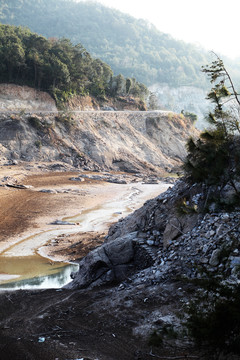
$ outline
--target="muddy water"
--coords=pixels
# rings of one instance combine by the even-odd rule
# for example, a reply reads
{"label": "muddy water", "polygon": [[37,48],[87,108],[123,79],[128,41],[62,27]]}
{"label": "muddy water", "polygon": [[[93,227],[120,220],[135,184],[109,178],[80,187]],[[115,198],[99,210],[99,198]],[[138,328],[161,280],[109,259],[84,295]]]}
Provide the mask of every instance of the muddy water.
{"label": "muddy water", "polygon": [[2,278],[0,285],[0,289],[14,290],[21,289],[59,288],[67,284],[71,280],[70,273],[78,270],[78,265],[74,264],[68,264],[61,262],[52,262],[49,260],[38,255],[32,255],[34,256],[20,257],[1,257],[0,268],[0,280]]}
{"label": "muddy water", "polygon": [[71,281],[71,272],[76,272],[78,269],[78,265],[64,262],[55,262],[45,257],[41,256],[38,252],[41,247],[49,241],[61,234],[69,234],[77,231],[77,228],[73,229],[60,229],[40,232],[40,233],[30,236],[24,239],[4,250],[0,255],[0,290],[5,289],[11,290],[24,289],[57,288],[64,286]]}
{"label": "muddy water", "polygon": [[65,226],[52,230],[43,231],[23,239],[12,245],[4,249],[0,254],[0,289],[9,289],[14,290],[18,289],[37,288],[59,288],[71,281],[70,275],[72,271],[77,271],[78,265],[60,262],[54,262],[47,258],[41,256],[41,247],[59,235],[91,231],[102,231],[106,230],[109,224],[130,213],[136,208],[141,206],[146,200],[155,196],[166,190],[169,186],[168,184],[148,185],[138,184],[127,190],[124,197],[116,195],[115,200],[106,202],[101,205],[85,210],[75,216],[62,219],[78,224]]}

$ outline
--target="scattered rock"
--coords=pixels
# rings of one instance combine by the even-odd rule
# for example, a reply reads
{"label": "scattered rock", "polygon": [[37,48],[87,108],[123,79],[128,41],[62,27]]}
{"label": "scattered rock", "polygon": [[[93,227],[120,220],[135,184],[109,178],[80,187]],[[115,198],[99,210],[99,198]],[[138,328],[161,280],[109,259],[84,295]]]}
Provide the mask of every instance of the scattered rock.
{"label": "scattered rock", "polygon": [[6,186],[15,188],[20,189],[30,189],[33,187],[29,185],[17,184],[13,184],[7,183]]}
{"label": "scattered rock", "polygon": [[182,225],[179,219],[180,218],[174,217],[169,219],[163,234],[163,243],[164,247],[167,247],[169,244],[169,242],[175,239],[181,235],[182,235],[182,231],[181,229]]}
{"label": "scattered rock", "polygon": [[210,259],[209,263],[211,266],[215,266],[219,265],[219,256],[221,252],[221,250],[219,249],[217,249],[213,251]]}
{"label": "scattered rock", "polygon": [[71,178],[70,179],[70,180],[82,182],[83,182],[86,180],[82,177],[73,177]]}
{"label": "scattered rock", "polygon": [[50,189],[43,189],[38,192],[46,193],[55,194],[58,192],[56,190]]}
{"label": "scattered rock", "polygon": [[54,225],[75,225],[77,224],[73,222],[63,221],[61,220],[57,220],[49,224]]}

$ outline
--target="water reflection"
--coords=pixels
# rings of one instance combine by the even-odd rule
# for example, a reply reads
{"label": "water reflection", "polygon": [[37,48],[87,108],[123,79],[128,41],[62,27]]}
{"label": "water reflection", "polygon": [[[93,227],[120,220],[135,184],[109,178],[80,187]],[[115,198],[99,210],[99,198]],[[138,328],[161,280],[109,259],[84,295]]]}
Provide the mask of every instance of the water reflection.
{"label": "water reflection", "polygon": [[[34,256],[9,258],[7,257],[1,257],[0,262],[0,290],[36,289],[59,288],[65,285],[71,281],[70,273],[78,270],[78,264],[68,264],[61,262],[52,262],[47,259],[37,255]],[[1,273],[3,278],[6,276],[13,277],[17,275],[18,279],[1,280]]]}

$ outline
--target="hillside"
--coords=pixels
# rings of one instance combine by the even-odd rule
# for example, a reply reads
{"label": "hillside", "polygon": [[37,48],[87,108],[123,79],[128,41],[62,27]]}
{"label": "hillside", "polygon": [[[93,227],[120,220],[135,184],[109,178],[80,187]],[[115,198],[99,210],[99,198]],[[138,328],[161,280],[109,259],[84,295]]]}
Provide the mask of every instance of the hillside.
{"label": "hillside", "polygon": [[[196,133],[190,121],[178,115],[171,113],[145,112],[91,112],[79,112],[57,113],[51,98],[47,98],[47,94],[38,92],[36,97],[35,90],[14,85],[2,85],[3,89],[0,99],[1,109],[7,112],[0,114],[0,142],[1,146],[0,153],[3,162],[14,160],[27,161],[65,162],[76,167],[85,167],[89,169],[108,169],[132,172],[138,172],[170,170],[179,165],[186,153],[185,142],[190,135]],[[18,106],[19,112],[12,113],[12,107]]]}
{"label": "hillside", "polygon": [[93,59],[91,56],[81,44],[73,45],[69,39],[48,39],[31,32],[26,28],[0,24],[0,39],[1,43],[0,60],[1,65],[0,82],[6,82],[24,85],[28,85],[36,89],[46,91],[56,100],[58,107],[63,106],[65,102],[77,95],[85,96],[90,95],[103,102],[110,98],[116,98],[120,96],[127,96],[138,97],[144,100],[148,92],[147,87],[130,78],[126,79],[121,75],[113,77],[113,72],[110,67],[99,59]]}
{"label": "hillside", "polygon": [[75,44],[81,43],[93,56],[99,58],[111,66],[115,74],[121,73],[126,77],[134,77],[139,81],[149,85],[155,83],[166,83],[171,86],[194,85],[199,87],[206,86],[205,79],[200,70],[209,60],[208,54],[200,48],[174,39],[170,35],[162,33],[151,24],[143,20],[139,20],[113,9],[108,8],[94,2],[80,2],[57,0],[40,0],[36,1],[26,0],[13,0],[9,3],[0,0],[0,21],[5,24],[9,24],[26,26],[37,33],[47,37],[68,38]]}
{"label": "hillside", "polygon": [[[122,74],[127,78],[131,78],[131,82],[135,83],[134,79],[147,85],[151,91],[157,95],[157,104],[156,108],[180,113],[182,111],[195,113],[198,117],[197,127],[203,129],[206,125],[204,121],[208,106],[205,99],[209,86],[206,78],[200,69],[212,60],[211,54],[200,48],[182,41],[177,41],[169,35],[161,32],[151,24],[141,19],[137,19],[121,12],[101,5],[95,2],[76,2],[72,0],[40,0],[36,1],[26,0],[12,0],[8,3],[4,0],[0,0],[0,21],[4,24],[10,24],[26,26],[53,41],[60,38],[69,38],[74,45],[81,43],[92,56],[100,59],[110,66],[114,74]],[[225,63],[234,81],[239,84],[240,72],[239,64],[230,59],[224,58]],[[114,85],[119,84],[119,90],[123,89],[123,76],[117,76]],[[101,87],[92,87],[91,91],[103,93],[102,85],[97,77],[97,83]],[[93,75],[96,80],[96,69],[102,66],[101,62],[95,61]],[[136,84],[136,91],[145,93],[145,86]],[[109,67],[103,66],[109,72]]]}
{"label": "hillside", "polygon": [[[134,360],[169,359],[238,360],[240,356],[240,220],[240,170],[239,113],[240,100],[231,81],[220,58],[204,71],[219,81],[208,95],[215,107],[209,115],[213,127],[201,133],[199,137],[190,120],[168,111],[108,111],[78,111],[96,105],[90,96],[85,96],[86,103],[78,102],[78,96],[72,104],[72,112],[58,112],[50,95],[31,88],[8,84],[0,84],[0,113],[1,221],[2,250],[1,259],[13,259],[13,272],[1,270],[4,281],[18,282],[17,264],[19,260],[30,263],[26,256],[46,254],[63,255],[64,248],[69,250],[65,255],[80,265],[78,271],[70,274],[73,281],[62,288],[0,292],[0,339],[1,359],[37,360],[68,359]],[[147,183],[150,191],[163,173],[176,171],[186,154],[185,141],[189,136],[184,176],[173,185],[165,184],[160,189],[169,188],[123,219],[121,202],[130,212]],[[232,111],[225,111],[226,98],[237,103]],[[106,208],[109,204],[114,221],[106,219]],[[110,227],[106,238],[101,227],[103,223]],[[55,266],[50,256],[46,261],[51,270]],[[27,229],[28,237],[18,235]],[[89,217],[90,229],[84,222]],[[100,216],[96,224],[96,210]],[[65,228],[51,230],[61,225]],[[13,232],[18,236],[11,240]],[[103,207],[102,198],[107,201]]]}

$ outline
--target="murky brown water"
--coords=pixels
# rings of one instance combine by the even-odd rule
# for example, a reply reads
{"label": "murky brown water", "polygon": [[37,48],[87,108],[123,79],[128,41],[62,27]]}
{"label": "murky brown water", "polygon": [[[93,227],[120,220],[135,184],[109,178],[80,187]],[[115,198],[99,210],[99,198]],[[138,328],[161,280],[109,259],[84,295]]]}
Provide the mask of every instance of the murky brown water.
{"label": "murky brown water", "polygon": [[71,281],[70,273],[78,270],[78,265],[74,264],[67,264],[63,262],[53,262],[39,255],[32,255],[34,256],[7,257],[1,256],[0,263],[0,289],[12,289],[43,288],[59,288]]}

